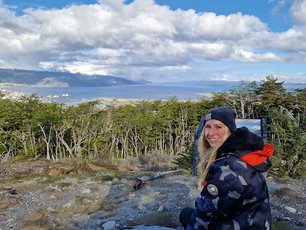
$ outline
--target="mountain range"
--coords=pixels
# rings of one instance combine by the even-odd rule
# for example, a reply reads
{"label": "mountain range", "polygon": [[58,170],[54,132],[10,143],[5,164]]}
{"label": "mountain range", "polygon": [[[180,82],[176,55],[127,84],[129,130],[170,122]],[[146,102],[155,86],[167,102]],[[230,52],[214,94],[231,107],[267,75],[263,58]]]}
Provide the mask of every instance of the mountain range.
{"label": "mountain range", "polygon": [[116,86],[120,85],[143,84],[147,81],[134,81],[126,79],[122,77],[118,77],[107,75],[86,75],[78,73],[61,72],[41,71],[28,70],[12,69],[0,69],[0,83],[22,85],[40,87],[97,87]]}
{"label": "mountain range", "polygon": [[[19,85],[23,86],[42,87],[106,87],[110,86],[133,85],[140,85],[149,84],[153,82],[142,80],[135,81],[120,77],[108,75],[88,75],[76,73],[49,71],[22,70],[20,69],[0,69],[0,84],[6,84],[11,86],[15,86]],[[238,87],[243,82],[239,81],[211,80],[192,80],[190,81],[168,82],[159,83],[160,85],[169,86],[200,87],[212,88],[217,89],[229,88]],[[288,90],[302,89],[306,87],[306,83],[297,82],[297,83],[288,82],[284,82],[284,87]],[[243,83],[247,83],[247,81]]]}

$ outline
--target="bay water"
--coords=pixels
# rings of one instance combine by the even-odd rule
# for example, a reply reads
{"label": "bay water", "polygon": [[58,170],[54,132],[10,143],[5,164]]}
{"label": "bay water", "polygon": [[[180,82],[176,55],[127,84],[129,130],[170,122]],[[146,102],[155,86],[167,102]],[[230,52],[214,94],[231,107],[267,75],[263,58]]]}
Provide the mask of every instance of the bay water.
{"label": "bay water", "polygon": [[[179,100],[198,100],[204,97],[209,97],[212,93],[221,92],[239,87],[242,82],[234,81],[201,81],[197,82],[186,82],[161,84],[146,84],[126,85],[106,87],[45,87],[21,86],[7,87],[6,89],[12,92],[22,93],[28,95],[34,94],[43,99],[43,101],[63,103],[68,105],[77,104],[84,102],[101,98],[124,99],[156,100],[166,100],[175,97]],[[305,88],[306,83],[300,84],[286,84],[284,88],[291,90],[298,88]]]}

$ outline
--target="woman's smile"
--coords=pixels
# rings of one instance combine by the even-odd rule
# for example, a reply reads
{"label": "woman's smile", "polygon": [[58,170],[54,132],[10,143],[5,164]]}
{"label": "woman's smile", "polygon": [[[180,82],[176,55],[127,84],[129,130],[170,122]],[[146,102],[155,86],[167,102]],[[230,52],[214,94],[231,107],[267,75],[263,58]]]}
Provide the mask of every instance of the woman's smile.
{"label": "woman's smile", "polygon": [[215,148],[216,147],[220,147],[229,136],[230,134],[230,132],[227,126],[219,120],[211,119],[205,123],[205,137],[211,147]]}

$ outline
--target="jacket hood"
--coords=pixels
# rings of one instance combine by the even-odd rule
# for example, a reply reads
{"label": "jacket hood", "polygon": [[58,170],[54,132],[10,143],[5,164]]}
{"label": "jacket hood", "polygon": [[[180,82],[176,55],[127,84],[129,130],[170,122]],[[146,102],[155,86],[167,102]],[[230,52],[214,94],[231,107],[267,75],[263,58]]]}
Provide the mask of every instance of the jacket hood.
{"label": "jacket hood", "polygon": [[273,155],[274,149],[272,145],[268,144],[264,144],[263,139],[255,134],[249,131],[245,126],[241,128],[237,129],[237,131],[231,135],[217,151],[217,158],[221,157],[228,153],[231,153],[257,170],[261,172],[267,171],[271,167],[271,162],[269,158]]}
{"label": "jacket hood", "polygon": [[261,150],[254,151],[246,154],[239,158],[242,160],[247,163],[251,166],[257,166],[263,163],[272,156],[274,151],[274,147],[273,146],[269,144],[265,144],[263,149]]}

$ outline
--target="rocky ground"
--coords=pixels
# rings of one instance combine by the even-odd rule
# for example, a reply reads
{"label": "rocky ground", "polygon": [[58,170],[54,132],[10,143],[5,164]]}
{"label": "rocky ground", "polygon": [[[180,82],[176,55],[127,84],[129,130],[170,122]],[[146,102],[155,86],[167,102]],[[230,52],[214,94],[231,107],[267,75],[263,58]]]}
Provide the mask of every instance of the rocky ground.
{"label": "rocky ground", "polygon": [[[187,205],[193,205],[194,200],[198,193],[196,186],[198,178],[181,173],[175,173],[146,182],[140,189],[133,188],[136,178],[153,173],[146,171],[114,171],[93,165],[74,164],[62,162],[53,163],[42,160],[33,160],[17,163],[0,163],[0,229],[25,230],[69,229],[73,230],[86,229],[103,229],[107,230],[114,229],[124,229],[151,230],[158,229],[162,230],[181,229],[178,220],[178,215],[181,208]],[[271,195],[274,225],[282,229],[306,229],[306,194],[306,180],[276,180],[268,177]]]}

